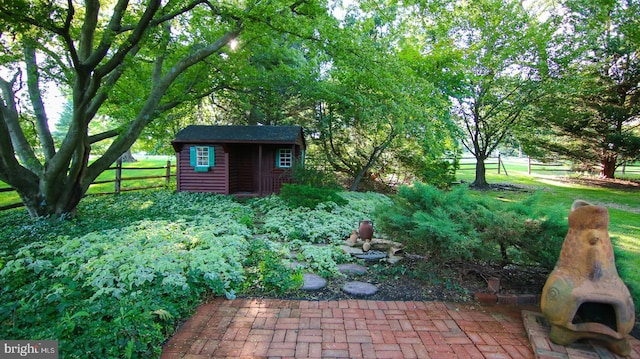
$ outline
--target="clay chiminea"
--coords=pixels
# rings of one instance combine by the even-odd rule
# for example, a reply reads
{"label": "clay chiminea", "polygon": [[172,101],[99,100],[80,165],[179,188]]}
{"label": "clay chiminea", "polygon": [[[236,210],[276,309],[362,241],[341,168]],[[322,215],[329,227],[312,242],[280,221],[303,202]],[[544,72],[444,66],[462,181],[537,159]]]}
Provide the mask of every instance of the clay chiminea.
{"label": "clay chiminea", "polygon": [[631,349],[627,336],[633,328],[635,320],[634,304],[628,289],[617,274],[612,246],[608,233],[609,214],[606,208],[589,204],[583,201],[574,201],[569,216],[569,229],[563,244],[558,262],[548,278],[542,291],[541,310],[547,320],[551,325],[550,338],[552,342],[562,345],[568,345],[579,339],[594,339],[599,341],[610,350],[618,355],[627,356]]}

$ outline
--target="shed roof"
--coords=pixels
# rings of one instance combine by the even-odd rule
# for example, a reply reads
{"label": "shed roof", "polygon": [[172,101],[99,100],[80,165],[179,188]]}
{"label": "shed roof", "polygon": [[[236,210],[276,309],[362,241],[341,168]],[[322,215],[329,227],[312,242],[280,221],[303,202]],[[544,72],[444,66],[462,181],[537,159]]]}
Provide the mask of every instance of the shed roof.
{"label": "shed roof", "polygon": [[293,144],[301,141],[304,146],[304,140],[301,126],[253,126],[231,125],[190,125],[183,129],[177,133],[174,142],[182,143],[200,141],[222,143],[248,143],[253,142]]}

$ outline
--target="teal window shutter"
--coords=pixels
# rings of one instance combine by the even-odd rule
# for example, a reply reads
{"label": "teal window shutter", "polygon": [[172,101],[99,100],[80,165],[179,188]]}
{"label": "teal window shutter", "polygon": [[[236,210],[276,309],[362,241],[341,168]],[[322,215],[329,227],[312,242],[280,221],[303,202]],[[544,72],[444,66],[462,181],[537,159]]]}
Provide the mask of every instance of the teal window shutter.
{"label": "teal window shutter", "polygon": [[210,145],[208,153],[209,159],[209,167],[214,167],[215,165],[215,149],[212,145],[211,147]]}
{"label": "teal window shutter", "polygon": [[197,156],[196,147],[197,146],[194,146],[190,147],[190,166],[192,167],[196,167]]}
{"label": "teal window shutter", "polygon": [[276,168],[281,168],[280,164],[281,150],[282,149],[277,149],[276,156]]}

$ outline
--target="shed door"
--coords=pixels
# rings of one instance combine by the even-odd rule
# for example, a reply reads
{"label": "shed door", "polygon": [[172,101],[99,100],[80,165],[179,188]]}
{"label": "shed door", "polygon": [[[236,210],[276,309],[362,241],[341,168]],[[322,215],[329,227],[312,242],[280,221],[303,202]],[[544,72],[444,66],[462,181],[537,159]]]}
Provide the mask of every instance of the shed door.
{"label": "shed door", "polygon": [[231,161],[233,169],[230,173],[230,180],[231,193],[253,193],[257,191],[257,152],[257,145],[234,145],[230,155],[231,155],[232,159]]}

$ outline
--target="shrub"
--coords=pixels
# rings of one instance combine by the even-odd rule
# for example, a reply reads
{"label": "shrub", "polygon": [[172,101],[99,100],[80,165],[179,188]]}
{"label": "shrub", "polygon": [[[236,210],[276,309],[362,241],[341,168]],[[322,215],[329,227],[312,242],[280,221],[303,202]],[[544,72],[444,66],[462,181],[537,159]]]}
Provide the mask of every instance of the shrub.
{"label": "shrub", "polygon": [[345,199],[338,195],[338,190],[333,188],[323,187],[315,187],[310,185],[290,184],[284,183],[279,196],[292,208],[303,207],[314,209],[321,203],[332,202],[339,205],[344,205],[348,203]]}
{"label": "shrub", "polygon": [[297,161],[293,166],[291,175],[296,184],[305,185],[320,188],[330,188],[339,189],[340,185],[335,177],[335,173],[331,171],[324,171],[304,165]]}
{"label": "shrub", "polygon": [[458,161],[452,162],[446,160],[435,159],[427,162],[418,174],[419,180],[436,187],[442,189],[450,188],[451,184],[455,181],[455,173],[459,166]]}
{"label": "shrub", "polygon": [[426,255],[438,261],[454,261],[473,260],[499,263],[504,265],[508,263],[535,264],[550,268],[554,265],[567,228],[562,215],[537,212],[535,204],[539,196],[532,196],[521,203],[509,204],[485,197],[472,196],[465,187],[458,187],[451,191],[441,191],[431,186],[417,183],[412,186],[401,187],[393,205],[380,206],[376,212],[379,227],[382,231],[407,245],[407,251]]}

